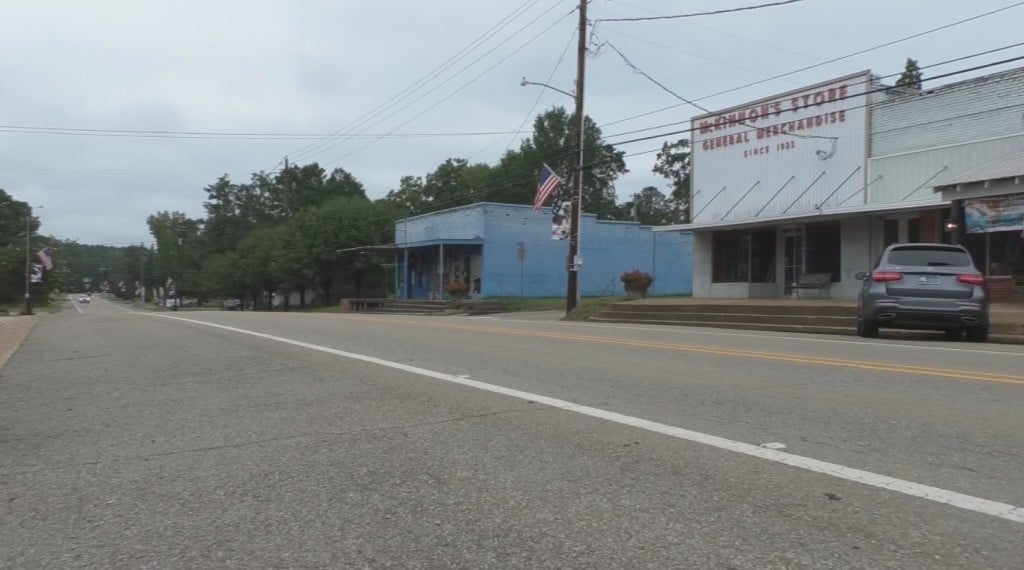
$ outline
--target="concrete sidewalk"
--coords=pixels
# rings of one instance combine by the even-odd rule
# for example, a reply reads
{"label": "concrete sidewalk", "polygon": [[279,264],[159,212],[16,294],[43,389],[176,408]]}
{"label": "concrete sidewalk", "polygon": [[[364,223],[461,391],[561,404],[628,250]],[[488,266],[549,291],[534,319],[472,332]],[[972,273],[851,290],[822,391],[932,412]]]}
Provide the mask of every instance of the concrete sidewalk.
{"label": "concrete sidewalk", "polygon": [[[700,299],[676,297],[672,298],[648,298],[614,303],[590,319],[595,322],[606,322],[695,326],[770,331],[852,335],[856,334],[856,302],[835,300],[753,299]],[[996,303],[991,306],[990,342],[1024,344],[1024,303]],[[882,337],[916,338],[935,336],[928,332],[882,329]]]}

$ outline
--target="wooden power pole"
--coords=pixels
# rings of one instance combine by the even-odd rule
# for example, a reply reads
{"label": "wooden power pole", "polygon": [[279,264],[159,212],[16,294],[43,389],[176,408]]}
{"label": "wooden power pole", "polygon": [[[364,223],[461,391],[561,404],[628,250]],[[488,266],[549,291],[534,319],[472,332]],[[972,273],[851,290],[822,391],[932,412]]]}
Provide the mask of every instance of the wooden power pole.
{"label": "wooden power pole", "polygon": [[585,66],[587,46],[587,8],[588,0],[581,0],[578,7],[579,16],[577,67],[577,75],[575,89],[575,122],[571,163],[572,167],[572,186],[569,249],[567,261],[568,276],[567,281],[566,312],[570,313],[578,306],[580,299],[579,274],[583,259],[579,256],[580,246],[580,229],[582,208],[584,131],[585,122],[584,115],[584,100]]}

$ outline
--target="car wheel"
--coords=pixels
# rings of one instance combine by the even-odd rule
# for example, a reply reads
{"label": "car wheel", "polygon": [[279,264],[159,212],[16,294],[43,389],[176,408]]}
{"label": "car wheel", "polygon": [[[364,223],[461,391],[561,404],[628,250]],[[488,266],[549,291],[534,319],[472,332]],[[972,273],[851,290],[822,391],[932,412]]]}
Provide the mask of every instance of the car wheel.
{"label": "car wheel", "polygon": [[964,330],[961,328],[954,329],[949,329],[945,330],[945,334],[948,340],[957,341],[963,339],[964,334]]}
{"label": "car wheel", "polygon": [[987,324],[985,325],[980,325],[968,328],[966,332],[967,340],[971,342],[985,342],[988,340],[989,332],[989,328]]}
{"label": "car wheel", "polygon": [[869,319],[858,319],[858,334],[864,338],[877,338],[879,333],[879,326],[877,321]]}

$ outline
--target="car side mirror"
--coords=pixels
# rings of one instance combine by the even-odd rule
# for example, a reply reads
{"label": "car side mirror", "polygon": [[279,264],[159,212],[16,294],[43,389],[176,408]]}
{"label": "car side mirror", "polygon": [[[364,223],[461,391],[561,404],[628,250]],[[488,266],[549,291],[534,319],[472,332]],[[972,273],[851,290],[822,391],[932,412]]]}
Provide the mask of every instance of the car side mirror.
{"label": "car side mirror", "polygon": [[862,272],[857,272],[854,276],[855,280],[863,281],[867,280],[868,276],[869,276],[868,273],[861,271]]}

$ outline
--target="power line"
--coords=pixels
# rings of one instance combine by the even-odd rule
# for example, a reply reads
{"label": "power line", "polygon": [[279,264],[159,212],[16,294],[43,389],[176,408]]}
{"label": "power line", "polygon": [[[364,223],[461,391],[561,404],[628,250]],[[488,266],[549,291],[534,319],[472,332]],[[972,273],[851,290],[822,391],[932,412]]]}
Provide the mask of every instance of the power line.
{"label": "power line", "polygon": [[[367,125],[361,133],[373,127],[382,123],[421,101],[441,88],[516,37],[545,17],[552,11],[562,5],[563,0],[558,0],[543,12],[513,32],[507,37],[475,59],[442,81],[403,106],[395,110]],[[315,154],[325,152],[351,139],[351,137],[346,137],[330,143],[316,150]],[[456,91],[459,91],[478,79],[498,65],[497,64],[489,68],[484,72]],[[302,154],[308,158],[314,154],[308,151]],[[498,62],[499,64],[512,56],[508,56]],[[407,121],[398,128],[407,124],[412,121]],[[529,43],[538,36],[534,36]],[[402,101],[396,101],[396,105]],[[382,113],[388,109],[382,109]],[[544,30],[550,29],[553,25]]]}
{"label": "power line", "polygon": [[[605,43],[623,59],[624,63],[636,73],[642,76],[660,88],[676,98],[709,114],[714,112],[698,104],[683,97],[638,67],[622,52],[611,42],[605,41]],[[797,138],[814,139],[825,139],[835,142],[838,137],[799,134],[795,133],[785,133],[783,134]],[[738,123],[746,125],[745,121],[738,121]]]}
{"label": "power line", "polygon": [[[441,99],[408,120],[395,127],[395,131],[418,119],[447,101],[483,77],[533,43],[567,18],[573,14],[572,10],[533,36],[523,44],[476,76],[469,80]],[[339,162],[355,154],[379,141],[379,137],[343,155],[333,162]],[[404,110],[409,104],[398,111]]]}
{"label": "power line", "polygon": [[[860,50],[841,56],[790,71],[702,97],[696,100],[700,101],[741,90],[823,66],[904,42],[986,17],[1024,5],[1024,0],[1013,4],[954,22]],[[676,104],[611,122],[601,126],[608,126],[659,113],[679,107],[684,104]]]}
{"label": "power line", "polygon": [[[922,70],[938,67],[961,61],[995,53],[1022,46],[1024,46],[1024,42],[1017,43],[971,54],[920,67],[919,69]],[[690,122],[689,120],[685,120],[661,124],[644,128],[627,131],[606,136],[606,138],[610,138],[643,132]],[[878,77],[879,80],[900,76],[903,72],[898,72]],[[698,105],[693,105],[706,112],[713,114],[714,112],[708,111]],[[928,80],[935,79],[930,77]]]}
{"label": "power line", "polygon": [[[540,0],[528,0],[500,20],[458,52],[398,93],[376,107],[340,128],[329,136],[325,137],[320,141],[306,145],[289,153],[295,155],[312,152],[319,145],[371,119],[391,106],[399,103],[466,57],[473,51],[482,45],[490,38],[512,23],[527,10]],[[276,169],[280,162],[272,170]]]}
{"label": "power line", "polygon": [[[1004,64],[1024,60],[1024,55],[1013,58],[999,61],[923,79],[923,81],[930,81],[949,77]],[[691,127],[691,128],[627,140],[613,143],[616,145],[628,144],[676,135],[692,133],[700,129]],[[892,90],[892,86],[884,86],[879,88],[869,90],[865,92],[836,98],[832,102],[845,100],[870,94]],[[851,109],[862,108],[881,103],[878,102],[850,108]],[[755,132],[756,128],[746,130],[746,132]]]}
{"label": "power line", "polygon": [[[561,65],[568,50],[571,46],[576,36],[577,30],[574,28],[569,38],[545,82],[550,84]],[[518,135],[533,115],[536,108],[546,93],[546,90],[540,90],[537,95],[533,103],[516,129]],[[497,139],[467,158],[469,160],[485,151],[502,139]],[[509,140],[506,146],[505,152],[508,152],[515,140],[515,134]]]}
{"label": "power line", "polygon": [[[45,127],[14,125],[0,125],[0,133],[103,137],[126,138],[144,138],[198,140],[224,140],[239,141],[252,140],[256,141],[275,140],[299,140],[318,139],[324,136],[320,134],[209,132],[170,131],[119,130],[115,129],[88,129],[57,127]],[[522,131],[464,131],[462,132],[416,132],[402,133],[398,132],[378,134],[351,134],[351,138],[421,138],[485,136],[522,134]]]}
{"label": "power line", "polygon": [[603,42],[619,55],[623,62],[637,74],[642,76],[657,86],[677,99],[685,103],[711,114],[711,111],[700,105],[683,97],[635,65],[625,54],[609,41],[606,40]]}
{"label": "power line", "polygon": [[680,19],[723,14],[740,12],[760,9],[797,3],[804,0],[781,0],[776,2],[735,8],[673,15],[623,18],[606,18],[591,20],[594,22],[630,22]]}

